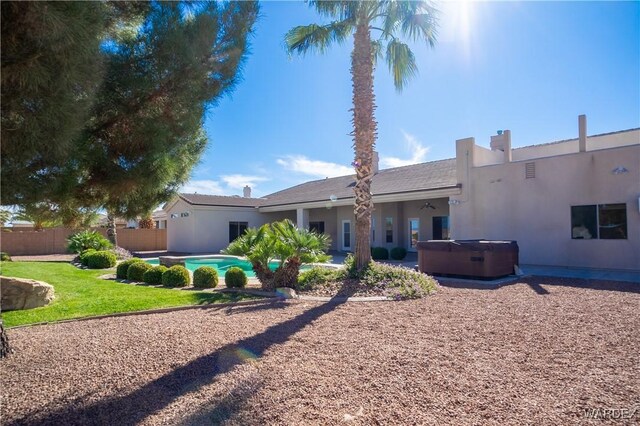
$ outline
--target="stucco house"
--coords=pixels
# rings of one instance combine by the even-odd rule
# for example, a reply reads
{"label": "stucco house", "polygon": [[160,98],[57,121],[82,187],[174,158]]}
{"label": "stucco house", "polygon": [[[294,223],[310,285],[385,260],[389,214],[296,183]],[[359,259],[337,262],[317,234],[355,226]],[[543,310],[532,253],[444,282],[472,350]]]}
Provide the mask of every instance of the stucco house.
{"label": "stucco house", "polygon": [[[580,116],[578,138],[545,144],[512,149],[510,130],[492,137],[488,149],[476,144],[474,138],[456,140],[456,158],[376,171],[372,184],[372,193],[375,209],[372,216],[371,245],[391,248],[401,246],[413,252],[417,241],[432,239],[483,239],[516,240],[520,248],[521,264],[600,268],[640,271],[640,128],[586,137],[586,117]],[[248,186],[243,197],[182,194],[164,207],[168,216],[168,250],[187,253],[217,252],[247,228],[286,218],[306,227],[331,235],[333,250],[351,251],[355,245],[353,205],[354,175],[307,182],[260,198],[251,198]]]}

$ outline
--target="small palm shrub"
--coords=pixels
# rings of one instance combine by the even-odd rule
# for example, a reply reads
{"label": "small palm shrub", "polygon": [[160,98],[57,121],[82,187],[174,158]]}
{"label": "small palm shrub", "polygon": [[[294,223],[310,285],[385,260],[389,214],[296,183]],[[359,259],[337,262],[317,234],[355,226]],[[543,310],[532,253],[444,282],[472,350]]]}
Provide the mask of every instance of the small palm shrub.
{"label": "small palm shrub", "polygon": [[194,287],[201,288],[215,288],[218,284],[218,273],[216,269],[211,267],[203,266],[198,268],[194,271],[193,278],[193,283]]}
{"label": "small palm shrub", "polygon": [[184,287],[190,285],[190,276],[188,270],[184,267],[180,265],[175,265],[166,270],[162,275],[162,285],[169,287]]}
{"label": "small palm shrub", "polygon": [[83,266],[88,266],[88,259],[90,255],[98,251],[96,249],[91,248],[82,252],[78,257],[80,262]]}
{"label": "small palm shrub", "polygon": [[372,247],[371,250],[372,259],[377,260],[385,260],[389,258],[389,251],[384,247]]}
{"label": "small palm shrub", "polygon": [[112,245],[103,235],[96,231],[90,231],[86,230],[72,235],[67,240],[68,244],[67,248],[70,252],[79,254],[91,248],[100,251],[112,248]]}
{"label": "small palm shrub", "polygon": [[138,258],[132,258],[119,263],[116,269],[116,278],[119,279],[127,279],[128,277],[128,269],[132,264],[140,262],[144,262],[142,259]]}
{"label": "small palm shrub", "polygon": [[87,264],[88,268],[93,269],[103,269],[110,268],[115,266],[117,261],[116,257],[114,253],[110,251],[97,251],[90,253],[87,257]]}
{"label": "small palm shrub", "polygon": [[0,261],[11,261],[11,258],[9,254],[5,252],[0,252]]}
{"label": "small palm shrub", "polygon": [[225,284],[227,288],[244,288],[247,284],[248,279],[245,273],[241,268],[237,267],[231,267],[226,271],[225,276]]}
{"label": "small palm shrub", "polygon": [[390,255],[393,260],[402,260],[406,257],[407,253],[406,249],[402,247],[396,247],[391,250]]}
{"label": "small palm shrub", "polygon": [[164,272],[169,269],[163,265],[156,265],[144,272],[143,276],[143,280],[145,283],[155,285],[162,284],[162,276]]}
{"label": "small palm shrub", "polygon": [[142,282],[144,273],[154,267],[150,264],[145,262],[135,262],[130,265],[127,271],[127,280],[137,282]]}

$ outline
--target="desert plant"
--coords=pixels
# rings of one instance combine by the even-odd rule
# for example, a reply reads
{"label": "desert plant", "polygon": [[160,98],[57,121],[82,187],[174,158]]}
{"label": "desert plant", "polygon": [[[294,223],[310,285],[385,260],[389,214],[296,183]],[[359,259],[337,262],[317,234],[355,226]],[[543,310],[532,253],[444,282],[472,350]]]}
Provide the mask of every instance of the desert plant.
{"label": "desert plant", "polygon": [[115,253],[118,260],[127,260],[132,258],[132,253],[127,250],[121,247],[114,247],[113,252]]}
{"label": "desert plant", "polygon": [[246,274],[241,268],[237,267],[231,267],[226,271],[225,276],[225,284],[227,288],[244,288],[246,285],[248,280]]}
{"label": "desert plant", "polygon": [[216,269],[212,267],[207,266],[203,266],[198,268],[194,271],[193,278],[193,283],[194,287],[201,288],[215,288],[218,284],[218,273]]}
{"label": "desert plant", "polygon": [[98,251],[90,253],[87,257],[87,264],[88,268],[93,269],[103,269],[110,268],[115,266],[117,261],[116,257],[114,253],[110,251]]}
{"label": "desert plant", "polygon": [[393,260],[402,260],[406,257],[407,253],[406,249],[402,247],[396,247],[391,250],[390,255]]}
{"label": "desert plant", "polygon": [[176,265],[171,267],[165,271],[162,275],[162,285],[169,287],[184,287],[190,285],[190,276],[188,270],[184,266]]}
{"label": "desert plant", "polygon": [[133,264],[139,262],[144,262],[144,260],[137,258],[133,258],[129,259],[119,263],[116,269],[116,278],[119,279],[127,279],[128,275],[128,268]]}
{"label": "desert plant", "polygon": [[372,247],[371,250],[372,259],[375,260],[385,260],[389,258],[389,250],[383,247]]}
{"label": "desert plant", "polygon": [[9,253],[4,252],[0,252],[0,261],[11,261],[11,257],[10,257]]}
{"label": "desert plant", "polygon": [[163,265],[156,265],[144,272],[143,277],[143,281],[148,284],[159,285],[157,284],[162,284],[162,275],[168,268]]}
{"label": "desert plant", "polygon": [[382,288],[387,296],[396,299],[419,298],[430,294],[436,290],[438,284],[433,278],[427,275],[405,267],[392,265],[381,263],[371,262],[365,269],[361,270],[359,274],[360,282],[372,287]]}
{"label": "desert plant", "polygon": [[144,280],[143,277],[145,272],[154,267],[150,264],[145,262],[135,262],[128,267],[127,274],[127,279],[130,281],[140,282]]}
{"label": "desert plant", "polygon": [[86,230],[72,235],[67,239],[68,245],[68,251],[79,254],[90,248],[94,249],[98,251],[108,249],[112,247],[111,243],[97,231],[90,231]]}
{"label": "desert plant", "polygon": [[299,290],[309,290],[318,285],[321,285],[329,282],[338,281],[344,278],[345,274],[344,269],[332,269],[321,267],[313,267],[313,268],[303,272],[301,272],[298,278],[296,289]]}
{"label": "desert plant", "polygon": [[[244,234],[232,242],[222,253],[240,256],[246,256],[251,263],[254,271],[264,290],[273,290],[277,287],[295,287],[301,264],[305,263],[326,262],[330,258],[325,252],[330,244],[330,238],[325,234],[319,234],[315,232],[298,228],[289,219],[264,225],[260,228],[248,228]],[[274,260],[280,260],[278,267],[272,272],[268,264]]]}

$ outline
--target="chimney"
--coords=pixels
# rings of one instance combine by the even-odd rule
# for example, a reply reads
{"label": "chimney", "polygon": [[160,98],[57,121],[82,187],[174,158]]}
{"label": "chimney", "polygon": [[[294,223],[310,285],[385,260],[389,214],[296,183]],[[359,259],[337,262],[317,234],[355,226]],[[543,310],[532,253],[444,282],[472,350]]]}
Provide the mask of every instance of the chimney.
{"label": "chimney", "polygon": [[375,174],[379,172],[379,155],[377,151],[373,151],[372,162],[372,172]]}
{"label": "chimney", "polygon": [[491,140],[490,145],[492,151],[500,150],[504,152],[504,158],[505,162],[511,162],[512,158],[511,147],[511,134],[510,130],[498,130],[497,135],[491,136]]}
{"label": "chimney", "polygon": [[243,197],[246,198],[251,198],[251,187],[248,185],[246,185],[243,189]]}
{"label": "chimney", "polygon": [[586,152],[587,134],[587,122],[586,115],[582,114],[584,115],[579,115],[579,152]]}

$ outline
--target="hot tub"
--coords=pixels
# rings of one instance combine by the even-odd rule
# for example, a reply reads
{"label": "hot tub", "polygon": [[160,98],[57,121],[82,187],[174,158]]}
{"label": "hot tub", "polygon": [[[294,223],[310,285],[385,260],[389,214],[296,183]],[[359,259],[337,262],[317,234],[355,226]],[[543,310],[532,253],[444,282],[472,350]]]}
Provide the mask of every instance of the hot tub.
{"label": "hot tub", "polygon": [[516,241],[459,240],[430,240],[417,243],[420,271],[433,275],[457,276],[474,278],[491,279],[510,275],[514,273],[514,266],[518,264],[519,249]]}

